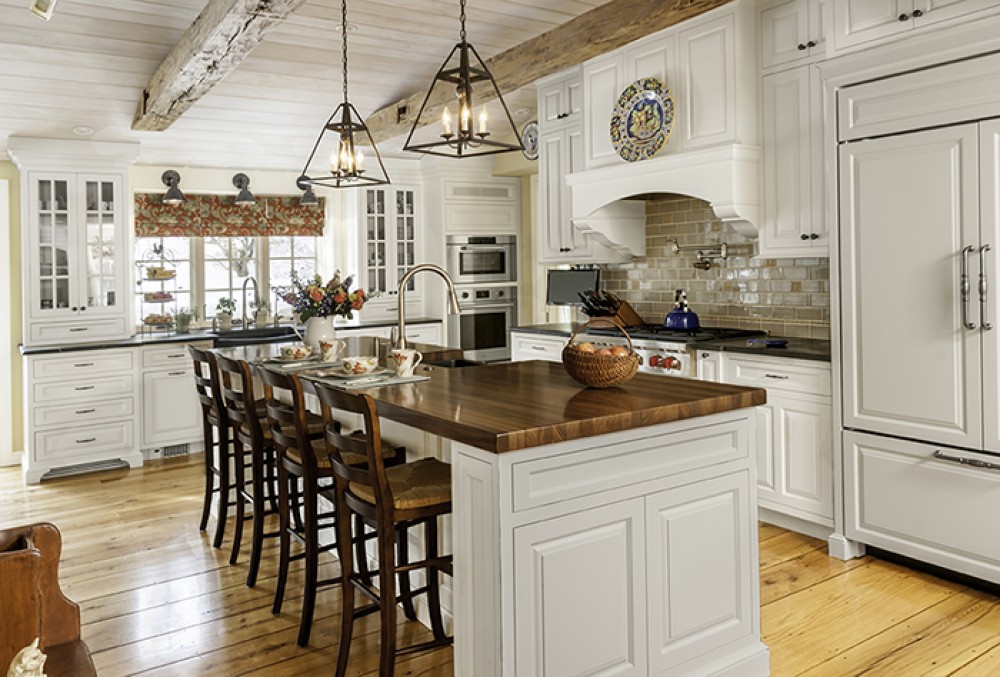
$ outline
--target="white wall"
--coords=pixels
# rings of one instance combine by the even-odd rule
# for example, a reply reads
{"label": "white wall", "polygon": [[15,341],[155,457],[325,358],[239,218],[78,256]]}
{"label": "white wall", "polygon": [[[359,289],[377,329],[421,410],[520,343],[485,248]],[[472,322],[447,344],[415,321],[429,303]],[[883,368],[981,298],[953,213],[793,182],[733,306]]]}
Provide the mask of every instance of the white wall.
{"label": "white wall", "polygon": [[[0,313],[0,376],[0,465],[11,465],[15,463],[12,445],[12,437],[13,427],[11,366],[12,360],[12,350],[10,320],[9,314]],[[0,179],[0,279],[8,279],[9,274],[10,250],[9,191],[9,181]]]}

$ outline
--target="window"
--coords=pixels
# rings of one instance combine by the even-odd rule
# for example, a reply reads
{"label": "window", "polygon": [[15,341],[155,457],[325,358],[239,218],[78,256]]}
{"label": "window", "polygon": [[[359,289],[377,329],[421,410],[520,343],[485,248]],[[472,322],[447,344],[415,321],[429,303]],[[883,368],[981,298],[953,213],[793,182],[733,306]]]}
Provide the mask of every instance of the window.
{"label": "window", "polygon": [[[136,238],[135,260],[140,268],[135,300],[136,319],[140,322],[151,314],[168,314],[180,307],[195,308],[203,320],[215,314],[218,300],[226,296],[237,300],[236,316],[241,317],[243,284],[249,276],[257,281],[259,298],[268,302],[272,312],[288,312],[288,306],[281,301],[275,309],[274,287],[290,285],[292,271],[303,277],[316,274],[320,238],[303,236],[270,237]],[[147,265],[161,266],[177,271],[175,279],[151,281],[143,278]],[[151,295],[158,292],[163,299],[166,293],[172,296],[166,302]],[[253,298],[252,284],[248,289],[248,302]]]}

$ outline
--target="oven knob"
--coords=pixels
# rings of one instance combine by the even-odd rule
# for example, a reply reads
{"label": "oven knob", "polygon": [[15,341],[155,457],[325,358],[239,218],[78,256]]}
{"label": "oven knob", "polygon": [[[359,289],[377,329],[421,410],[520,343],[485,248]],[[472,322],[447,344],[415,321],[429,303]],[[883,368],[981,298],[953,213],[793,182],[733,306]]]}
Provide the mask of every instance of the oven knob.
{"label": "oven knob", "polygon": [[650,367],[657,367],[659,364],[661,359],[659,355],[654,355],[649,358],[648,362]]}
{"label": "oven knob", "polygon": [[663,365],[665,369],[677,369],[679,366],[679,362],[676,358],[670,357],[666,357],[663,361]]}
{"label": "oven knob", "polygon": [[644,359],[642,355],[640,354],[636,354],[637,360],[637,361],[640,366],[644,364]]}
{"label": "oven knob", "polygon": [[503,290],[499,290],[497,293],[497,296],[501,298],[505,296],[505,292]]}
{"label": "oven knob", "polygon": [[466,299],[470,298],[470,296],[469,292],[465,291],[461,293],[461,297],[462,299]]}

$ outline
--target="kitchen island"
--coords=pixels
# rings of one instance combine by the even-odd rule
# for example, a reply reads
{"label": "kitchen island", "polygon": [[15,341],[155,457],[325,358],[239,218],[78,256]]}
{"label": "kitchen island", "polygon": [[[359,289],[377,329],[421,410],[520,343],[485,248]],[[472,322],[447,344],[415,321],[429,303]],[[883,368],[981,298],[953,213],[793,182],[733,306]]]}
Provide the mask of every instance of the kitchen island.
{"label": "kitchen island", "polygon": [[455,674],[462,677],[610,674],[621,675],[768,674],[769,652],[760,640],[753,407],[765,403],[765,390],[683,379],[666,380],[642,374],[618,389],[586,389],[571,379],[560,364],[534,361],[431,371],[431,381],[368,389],[382,417],[450,441],[454,504],[453,514]]}

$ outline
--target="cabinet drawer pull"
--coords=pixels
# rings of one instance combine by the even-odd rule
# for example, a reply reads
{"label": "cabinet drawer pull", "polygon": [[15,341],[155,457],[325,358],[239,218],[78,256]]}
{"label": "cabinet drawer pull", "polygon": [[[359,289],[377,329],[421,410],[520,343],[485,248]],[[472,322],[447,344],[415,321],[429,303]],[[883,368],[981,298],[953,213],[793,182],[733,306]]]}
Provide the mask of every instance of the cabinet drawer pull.
{"label": "cabinet drawer pull", "polygon": [[1000,464],[992,463],[975,459],[949,455],[939,450],[935,450],[932,455],[938,459],[946,461],[953,462],[978,468],[993,470],[1000,470]]}
{"label": "cabinet drawer pull", "polygon": [[96,441],[96,437],[92,437],[88,438],[75,440],[77,444],[83,444],[90,443]]}
{"label": "cabinet drawer pull", "polygon": [[74,390],[79,391],[85,391],[94,389],[95,387],[94,385],[90,385],[88,386],[78,386],[74,388]]}
{"label": "cabinet drawer pull", "polygon": [[787,380],[791,377],[785,375],[781,375],[766,373],[764,377],[777,380]]}
{"label": "cabinet drawer pull", "polygon": [[183,354],[172,354],[166,356],[171,359],[182,358],[186,357],[186,355],[182,353]]}
{"label": "cabinet drawer pull", "polygon": [[168,372],[168,376],[182,376],[187,374],[187,372],[185,371],[178,371],[176,372]]}
{"label": "cabinet drawer pull", "polygon": [[74,327],[69,329],[70,332],[81,332],[86,331],[90,328],[86,327]]}
{"label": "cabinet drawer pull", "polygon": [[88,414],[93,413],[97,410],[93,408],[89,409],[77,410],[74,412],[78,415]]}
{"label": "cabinet drawer pull", "polygon": [[87,363],[76,363],[75,362],[74,367],[79,368],[90,367],[94,366],[94,362],[89,362]]}
{"label": "cabinet drawer pull", "polygon": [[546,351],[546,347],[544,346],[543,346],[536,345],[531,347],[532,350],[539,351]]}

